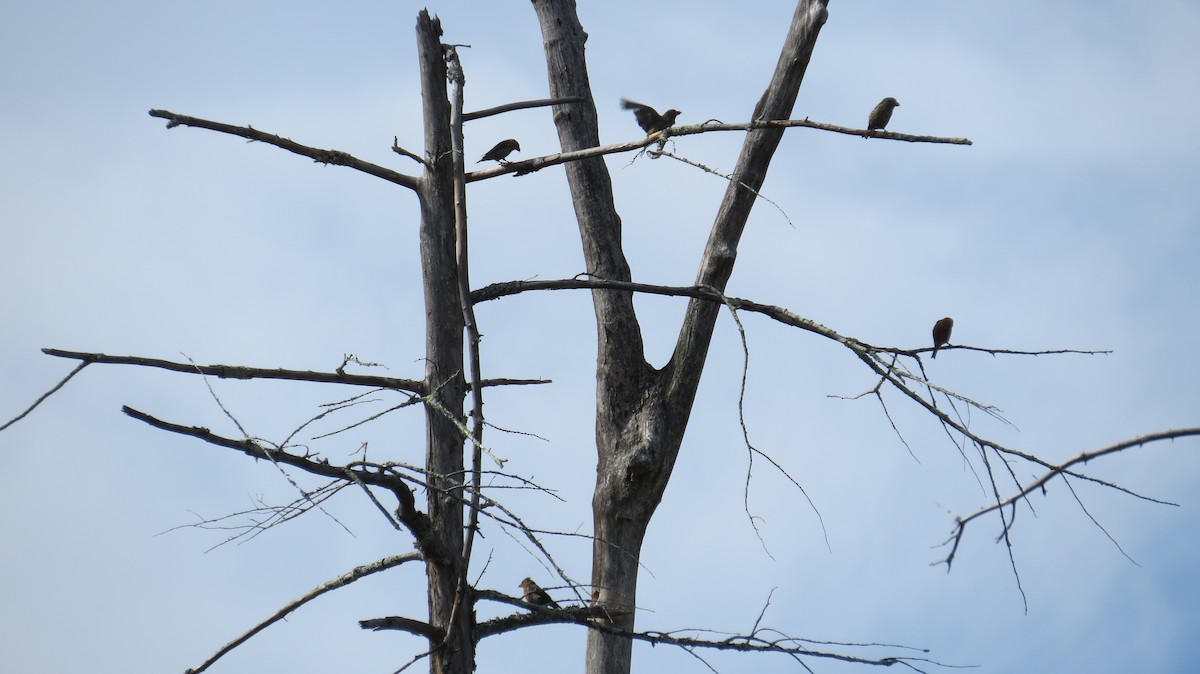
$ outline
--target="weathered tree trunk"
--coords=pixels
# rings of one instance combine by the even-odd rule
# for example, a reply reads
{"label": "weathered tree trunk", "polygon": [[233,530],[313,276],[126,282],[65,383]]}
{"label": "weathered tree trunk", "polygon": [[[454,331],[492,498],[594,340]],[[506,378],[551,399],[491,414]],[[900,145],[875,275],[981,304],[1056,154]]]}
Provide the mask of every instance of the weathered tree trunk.
{"label": "weathered tree trunk", "polygon": [[[418,191],[421,211],[420,240],[426,320],[427,347],[425,385],[441,409],[426,404],[426,463],[432,485],[428,497],[429,514],[445,558],[427,558],[429,621],[435,632],[452,635],[443,648],[432,651],[429,668],[436,674],[468,674],[474,670],[473,613],[470,600],[464,601],[451,626],[457,581],[462,570],[463,527],[462,484],[464,473],[463,448],[464,438],[451,417],[462,422],[464,393],[463,315],[458,293],[454,220],[453,162],[451,152],[450,109],[447,94],[446,65],[440,39],[442,33],[440,22],[423,10],[418,17],[417,34],[422,86],[426,167]],[[440,638],[434,637],[429,646],[439,646]]]}
{"label": "weathered tree trunk", "polygon": [[[613,626],[633,630],[638,563],[645,532],[668,483],[688,421],[720,306],[695,300],[689,306],[672,359],[662,370],[655,370],[645,361],[642,338],[629,293],[596,289],[593,293],[598,333],[597,388],[597,427],[598,472],[593,501],[594,535],[592,581],[604,605],[617,610]],[[586,36],[576,14],[574,0],[532,0],[541,24],[551,97],[582,96],[584,104],[556,107],[554,117],[564,152],[598,146],[596,103],[592,100],[584,53]],[[756,196],[740,184],[759,189],[784,130],[758,129],[749,132],[701,262],[697,283],[724,290],[734,264],[738,243]],[[589,273],[605,279],[628,280],[632,277],[621,246],[621,223],[614,206],[610,178],[602,158],[569,163],[566,167]],[[827,0],[800,0],[773,78],[754,112],[755,119],[788,119],[820,28],[825,22]],[[589,633],[586,671],[590,674],[628,674],[631,664],[632,640],[594,630]]]}

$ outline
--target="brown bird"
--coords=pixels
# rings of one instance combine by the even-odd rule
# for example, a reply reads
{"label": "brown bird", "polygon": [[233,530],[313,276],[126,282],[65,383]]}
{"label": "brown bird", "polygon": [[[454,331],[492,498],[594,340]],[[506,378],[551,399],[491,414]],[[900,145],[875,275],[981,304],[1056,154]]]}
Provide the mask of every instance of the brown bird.
{"label": "brown bird", "polygon": [[508,164],[506,157],[514,151],[518,151],[521,149],[517,140],[509,138],[501,141],[486,153],[482,157],[477,163],[492,160],[496,161],[503,165]]}
{"label": "brown bird", "polygon": [[527,602],[539,606],[549,606],[555,608],[560,608],[558,604],[539,586],[530,578],[528,577],[521,581],[520,586],[524,592],[523,599]]}
{"label": "brown bird", "polygon": [[884,130],[889,122],[893,113],[895,107],[900,106],[899,102],[893,97],[886,97],[873,109],[869,116],[868,125],[868,131],[880,130]]}
{"label": "brown bird", "polygon": [[954,323],[953,319],[948,316],[937,321],[932,330],[932,334],[934,347],[931,358],[935,358],[939,348],[949,342]]}
{"label": "brown bird", "polygon": [[620,103],[624,109],[633,110],[638,124],[649,135],[666,129],[674,125],[677,117],[681,112],[671,108],[661,115],[652,107],[622,98]]}

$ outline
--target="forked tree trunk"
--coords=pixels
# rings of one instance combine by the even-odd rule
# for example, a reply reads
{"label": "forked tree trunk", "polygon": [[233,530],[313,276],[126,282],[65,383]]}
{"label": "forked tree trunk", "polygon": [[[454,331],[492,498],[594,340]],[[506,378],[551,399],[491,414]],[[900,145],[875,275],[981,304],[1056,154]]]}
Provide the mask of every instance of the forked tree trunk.
{"label": "forked tree trunk", "polygon": [[[643,344],[630,293],[599,289],[592,292],[598,331],[597,388],[597,426],[598,473],[593,500],[594,536],[592,581],[603,605],[617,610],[613,626],[633,630],[638,563],[645,532],[665,489],[677,457],[705,361],[720,305],[694,300],[689,305],[674,354],[666,366],[656,371],[644,359]],[[586,36],[576,14],[574,0],[532,0],[541,25],[551,97],[582,96],[585,103],[554,108],[554,117],[563,151],[599,146],[596,108],[591,94],[584,52]],[[730,184],[719,210],[698,273],[697,282],[723,291],[732,271],[740,237],[772,157],[784,133],[783,129],[756,129],[748,132]],[[603,159],[593,158],[565,165],[589,273],[605,279],[628,280],[632,277],[621,246],[621,222],[614,205],[610,179]],[[820,29],[825,20],[827,0],[800,0],[772,80],[754,110],[754,119],[788,119]],[[594,630],[589,632],[586,669],[588,674],[629,674],[633,641]],[[664,65],[658,76],[669,77],[671,65]]]}

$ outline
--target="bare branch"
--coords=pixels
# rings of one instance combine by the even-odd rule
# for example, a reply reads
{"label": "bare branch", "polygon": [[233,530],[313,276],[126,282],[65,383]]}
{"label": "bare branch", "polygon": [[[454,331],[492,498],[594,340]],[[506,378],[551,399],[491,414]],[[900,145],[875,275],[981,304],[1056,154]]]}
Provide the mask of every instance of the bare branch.
{"label": "bare branch", "polygon": [[196,668],[188,669],[185,674],[200,674],[222,657],[272,624],[284,618],[304,604],[328,592],[338,589],[369,575],[394,567],[406,562],[420,560],[421,556],[417,551],[381,559],[366,565],[357,567],[348,573],[318,586],[306,594],[283,607],[277,612],[219,650]]}
{"label": "bare branch", "polygon": [[[424,381],[381,376],[348,374],[341,371],[327,372],[253,367],[233,365],[203,365],[136,356],[119,356],[90,352],[79,352],[50,348],[44,348],[43,353],[52,356],[84,361],[84,365],[92,363],[139,365],[192,374],[201,374],[226,379],[272,379],[342,384],[405,391],[420,395],[425,395]],[[481,380],[482,387],[550,384],[552,380],[538,379],[494,378]],[[34,406],[59,389],[72,376],[78,372],[78,368],[36,402]],[[20,416],[32,411],[32,407]]]}
{"label": "bare branch", "polygon": [[367,386],[406,391],[424,395],[424,384],[415,380],[379,376],[295,370],[276,368],[259,368],[229,365],[204,365],[135,356],[117,356],[98,353],[78,352],[47,348],[42,352],[51,356],[81,360],[87,363],[122,364],[145,366],[192,374],[201,374],[226,379],[274,379]]}
{"label": "bare branch", "polygon": [[467,523],[453,604],[442,644],[448,646],[457,623],[456,618],[463,606],[468,593],[468,575],[474,542],[479,526],[484,419],[481,380],[480,335],[470,294],[469,249],[465,178],[465,156],[463,130],[463,102],[465,78],[455,46],[443,44],[449,81],[450,119],[450,135],[452,155],[455,246],[457,286],[467,344],[468,385],[472,400],[472,427],[469,432],[472,448],[472,461],[470,469],[471,492]]}
{"label": "bare branch", "polygon": [[197,438],[211,444],[236,450],[256,459],[265,459],[274,463],[292,465],[312,474],[343,480],[355,481],[387,489],[395,495],[400,504],[396,514],[415,537],[417,546],[427,557],[443,560],[445,556],[437,540],[429,535],[431,524],[428,516],[416,509],[415,496],[404,480],[385,470],[357,469],[334,465],[325,460],[317,461],[279,450],[266,447],[251,439],[236,440],[214,434],[208,428],[183,426],[159,419],[125,405],[122,409],[125,414],[160,429]]}
{"label": "bare branch", "polygon": [[[507,174],[525,175],[551,166],[609,154],[626,152],[664,143],[670,137],[691,135],[715,131],[742,131],[796,127],[806,127],[851,135],[909,142],[972,145],[970,140],[963,138],[948,138],[933,136],[918,136],[882,131],[868,131],[804,120],[761,120],[736,124],[710,123],[677,126],[634,140],[608,145],[588,148],[571,152],[555,153],[472,172],[466,174],[466,182],[472,182]],[[758,196],[758,190],[738,179],[739,185]],[[723,176],[731,180],[733,176]]]}
{"label": "bare branch", "polygon": [[429,168],[430,165],[428,161],[422,157],[398,145],[398,137],[394,136],[392,150],[396,153],[418,162],[425,168]]}
{"label": "bare branch", "polygon": [[78,365],[65,377],[35,400],[29,407],[12,419],[0,426],[0,432],[11,426],[29,414],[38,406],[52,395],[59,390],[71,379],[80,372],[93,361],[85,359]]}
{"label": "bare branch", "polygon": [[308,157],[319,163],[345,166],[413,190],[417,189],[418,179],[369,162],[361,160],[345,152],[309,147],[280,136],[259,131],[249,126],[242,127],[174,113],[165,110],[153,109],[148,112],[152,116],[168,120],[167,129],[179,126],[187,126],[207,129],[241,137],[251,141],[263,142],[302,156]]}
{"label": "bare branch", "polygon": [[670,129],[670,136],[688,135],[713,131],[736,131],[756,129],[804,127],[867,138],[875,138],[920,143],[949,144],[970,146],[974,143],[966,138],[959,138],[923,135],[913,135],[881,130],[868,130],[810,121],[807,117],[802,120],[755,120],[750,122],[728,124],[710,121],[701,124],[676,126]]}
{"label": "bare branch", "polygon": [[510,103],[481,110],[462,114],[462,122],[470,121],[515,110],[556,105],[563,105],[584,102],[587,98],[580,96],[572,96],[559,98],[541,99]]}
{"label": "bare branch", "polygon": [[575,623],[589,629],[639,640],[655,645],[662,644],[678,646],[685,649],[698,648],[728,651],[771,653],[832,660],[856,664],[886,666],[901,664],[917,669],[915,663],[931,664],[941,667],[954,667],[919,657],[894,656],[875,659],[811,649],[810,645],[816,644],[861,648],[886,647],[912,651],[927,652],[923,649],[887,644],[832,642],[824,642],[785,636],[770,640],[757,636],[764,631],[757,628],[751,635],[731,635],[721,641],[673,635],[685,632],[698,633],[702,630],[680,630],[670,633],[652,631],[635,632],[612,627],[609,623],[596,620],[603,611],[602,607],[573,607],[557,609],[529,604],[519,599],[492,590],[476,590],[477,598],[505,603],[527,609],[530,613],[520,613],[482,622],[477,627],[476,633],[480,639],[518,629],[551,623]]}
{"label": "bare branch", "polygon": [[392,616],[383,618],[359,620],[360,628],[376,631],[389,630],[397,630],[406,631],[418,636],[422,636],[434,641],[444,641],[444,635],[442,631],[424,622],[404,617]]}
{"label": "bare branch", "polygon": [[1200,436],[1200,428],[1185,428],[1148,434],[1090,452],[1084,452],[1065,462],[1055,465],[1046,464],[1049,470],[1040,477],[1022,488],[1014,495],[986,506],[967,516],[957,518],[953,533],[945,543],[952,544],[951,550],[947,557],[936,564],[945,563],[950,568],[967,524],[982,516],[1014,504],[1036,490],[1041,489],[1053,478],[1062,475],[1093,482],[1109,487],[1143,500],[1164,505],[1178,505],[1172,503],[1136,494],[1111,483],[1074,472],[1070,468],[1099,457],[1155,442],[1186,437]]}

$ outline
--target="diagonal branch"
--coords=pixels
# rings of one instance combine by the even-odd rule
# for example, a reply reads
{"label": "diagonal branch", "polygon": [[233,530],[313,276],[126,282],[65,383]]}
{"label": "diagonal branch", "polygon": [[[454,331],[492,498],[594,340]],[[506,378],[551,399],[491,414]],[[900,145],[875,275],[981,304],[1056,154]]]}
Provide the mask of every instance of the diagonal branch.
{"label": "diagonal branch", "polygon": [[345,166],[413,190],[417,189],[418,179],[414,177],[359,159],[345,152],[311,147],[301,144],[280,136],[259,131],[249,126],[241,127],[219,122],[183,115],[160,109],[153,109],[148,112],[151,116],[168,120],[167,129],[179,126],[186,126],[211,130],[244,138],[250,141],[263,142],[302,156],[308,157],[319,163]]}
{"label": "diagonal branch", "polygon": [[222,657],[274,623],[284,618],[306,603],[328,592],[338,589],[369,575],[412,561],[418,561],[422,558],[419,553],[411,552],[406,554],[387,557],[365,565],[360,566],[341,576],[316,587],[304,595],[281,608],[275,613],[220,649],[197,667],[186,670],[184,674],[199,674],[207,669]]}
{"label": "diagonal branch", "polygon": [[[741,237],[776,150],[784,134],[784,128],[759,128],[747,132],[743,146],[713,225],[700,265],[695,286],[708,286],[723,294],[733,270]],[[752,119],[787,120],[790,116],[820,31],[828,16],[825,0],[801,0],[797,6],[773,75],[753,112]],[[691,408],[707,356],[720,306],[710,302],[695,300],[689,303],[672,357],[665,369],[668,381],[669,408],[686,420]]]}
{"label": "diagonal branch", "polygon": [[954,531],[946,543],[953,543],[951,551],[945,559],[937,563],[946,563],[948,568],[952,563],[958,546],[968,523],[984,515],[1013,505],[1038,489],[1043,489],[1048,482],[1057,476],[1069,476],[1087,480],[1115,489],[1140,499],[1164,505],[1178,505],[1172,503],[1141,495],[1113,483],[1084,475],[1071,470],[1074,466],[1085,464],[1094,459],[1151,443],[1187,437],[1200,436],[1200,428],[1194,427],[1152,433],[1118,443],[1104,448],[1082,453],[1060,464],[1054,465],[1047,465],[1048,471],[1035,480],[1024,486],[1015,494],[986,506],[967,516],[956,518]]}
{"label": "diagonal branch", "polygon": [[430,559],[444,560],[445,555],[436,538],[429,535],[431,528],[430,517],[416,509],[414,493],[402,479],[386,471],[339,466],[323,460],[319,461],[264,446],[248,438],[237,440],[218,435],[204,427],[179,425],[162,420],[125,405],[121,410],[129,416],[159,429],[200,439],[207,443],[240,451],[251,458],[262,459],[299,468],[311,474],[362,483],[387,489],[397,497],[399,504],[396,515],[415,537],[417,547]]}

